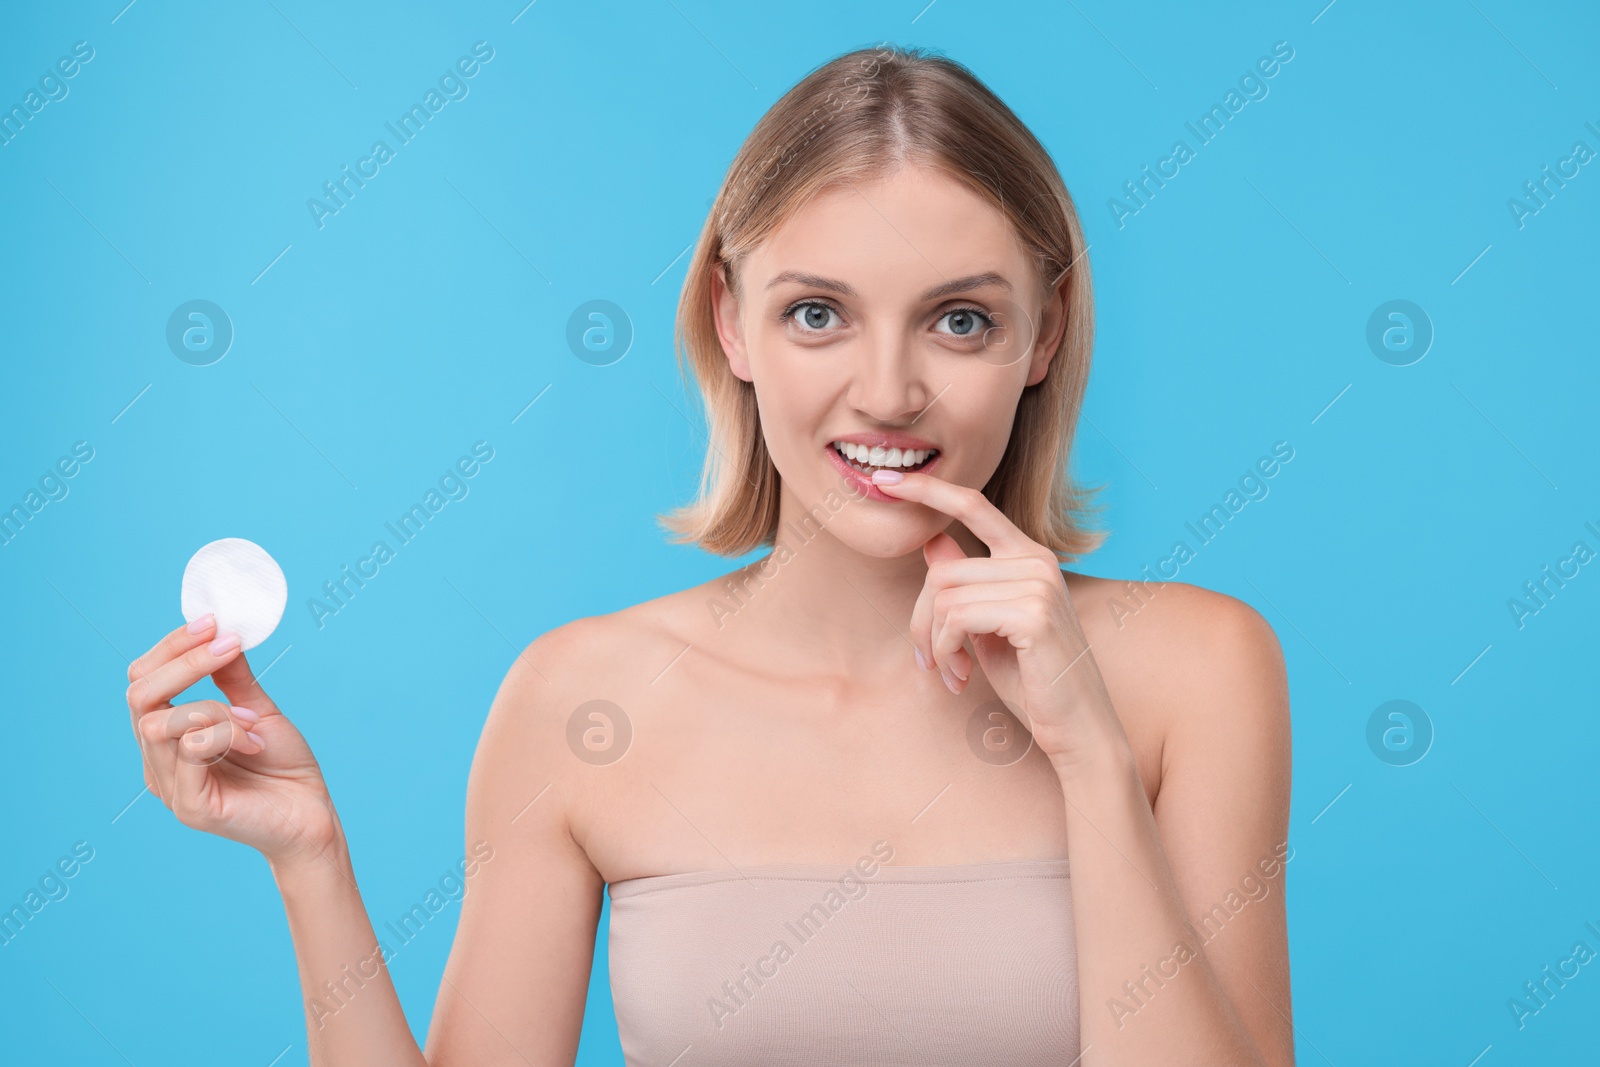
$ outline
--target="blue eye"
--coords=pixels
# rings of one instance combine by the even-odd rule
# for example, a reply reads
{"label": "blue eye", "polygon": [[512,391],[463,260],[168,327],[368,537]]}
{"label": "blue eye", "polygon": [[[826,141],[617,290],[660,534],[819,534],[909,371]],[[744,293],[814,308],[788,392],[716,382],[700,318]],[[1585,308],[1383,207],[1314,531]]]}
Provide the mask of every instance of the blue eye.
{"label": "blue eye", "polygon": [[952,335],[963,338],[968,338],[980,335],[995,325],[994,320],[989,316],[975,308],[966,307],[949,310],[941,317],[940,322],[949,321],[949,331]]}
{"label": "blue eye", "polygon": [[783,314],[784,319],[792,318],[802,324],[804,332],[819,332],[827,329],[831,324],[830,319],[838,315],[836,310],[827,304],[815,301],[803,301],[790,306]]}

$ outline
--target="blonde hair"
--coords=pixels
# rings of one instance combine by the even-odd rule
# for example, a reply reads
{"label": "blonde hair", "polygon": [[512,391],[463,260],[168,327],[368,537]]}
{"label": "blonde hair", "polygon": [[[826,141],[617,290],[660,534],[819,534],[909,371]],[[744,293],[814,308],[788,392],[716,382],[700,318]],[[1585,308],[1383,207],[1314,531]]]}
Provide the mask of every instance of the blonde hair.
{"label": "blonde hair", "polygon": [[1024,534],[1068,560],[1099,548],[1106,534],[1082,522],[1100,508],[1089,500],[1100,487],[1083,487],[1071,479],[1070,452],[1090,365],[1093,328],[1092,290],[1082,229],[1074,204],[1049,154],[1013,112],[961,64],[920,50],[884,47],[849,52],[819,67],[788,91],[758,122],[730,166],[695,248],[678,305],[676,339],[680,370],[698,381],[707,410],[710,440],[697,499],[659,519],[677,543],[692,542],[717,555],[736,556],[774,542],[779,516],[779,475],[765,447],[754,386],[733,374],[716,332],[713,308],[713,271],[737,296],[737,263],[810,199],[841,182],[872,179],[911,159],[936,166],[1000,209],[1035,259],[1047,292],[1067,278],[1063,335],[1044,380],[1023,390],[1005,454],[983,492]]}

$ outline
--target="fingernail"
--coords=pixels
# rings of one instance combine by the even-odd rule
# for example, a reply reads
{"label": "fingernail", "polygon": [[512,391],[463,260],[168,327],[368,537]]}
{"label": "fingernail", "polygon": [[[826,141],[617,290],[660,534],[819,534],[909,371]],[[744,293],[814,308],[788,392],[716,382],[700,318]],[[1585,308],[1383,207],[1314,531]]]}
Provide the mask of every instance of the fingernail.
{"label": "fingernail", "polygon": [[247,731],[247,737],[251,739],[255,744],[264,749],[265,745],[264,740],[257,734],[255,732]]}
{"label": "fingernail", "polygon": [[963,682],[968,680],[969,675],[961,673],[952,665],[950,669],[952,674]]}
{"label": "fingernail", "polygon": [[904,475],[900,471],[885,469],[881,469],[874,472],[872,476],[873,483],[881,485],[889,485],[901,483],[904,479]]}
{"label": "fingernail", "polygon": [[191,634],[198,634],[203,632],[213,624],[214,620],[214,614],[210,613],[206,613],[192,621],[187,626],[187,631]]}
{"label": "fingernail", "polygon": [[947,687],[953,694],[960,695],[960,691],[949,673],[945,668],[941,667],[940,673]]}
{"label": "fingernail", "polygon": [[230,706],[230,710],[235,717],[252,724],[258,722],[260,718],[259,714],[250,709],[239,706]]}
{"label": "fingernail", "polygon": [[213,640],[208,647],[208,651],[214,656],[222,656],[236,648],[240,643],[239,635],[235,633],[224,633]]}
{"label": "fingernail", "polygon": [[919,648],[914,647],[914,651],[915,657],[920,669],[927,670],[928,666],[925,658]]}

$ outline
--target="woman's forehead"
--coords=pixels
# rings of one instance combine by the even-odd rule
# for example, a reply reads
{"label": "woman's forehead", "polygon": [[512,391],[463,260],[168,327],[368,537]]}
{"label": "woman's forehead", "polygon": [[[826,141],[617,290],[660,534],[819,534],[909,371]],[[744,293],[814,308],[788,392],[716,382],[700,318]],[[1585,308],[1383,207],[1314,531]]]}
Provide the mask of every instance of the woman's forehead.
{"label": "woman's forehead", "polygon": [[817,195],[799,208],[746,256],[741,263],[743,282],[761,293],[782,275],[795,273],[843,281],[864,296],[873,292],[918,293],[953,279],[985,274],[997,274],[1019,292],[1027,284],[1032,262],[1009,220],[992,204],[943,172],[927,168],[903,168],[870,182],[840,184]]}

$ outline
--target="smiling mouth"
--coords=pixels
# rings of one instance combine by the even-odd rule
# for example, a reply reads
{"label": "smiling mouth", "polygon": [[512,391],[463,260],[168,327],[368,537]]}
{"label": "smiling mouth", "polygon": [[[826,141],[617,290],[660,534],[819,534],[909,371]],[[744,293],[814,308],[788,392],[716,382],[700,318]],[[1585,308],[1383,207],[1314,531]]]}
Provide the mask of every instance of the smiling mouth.
{"label": "smiling mouth", "polygon": [[851,468],[870,476],[874,471],[889,469],[903,471],[920,470],[940,454],[937,449],[917,450],[860,445],[841,441],[833,441],[831,446]]}

